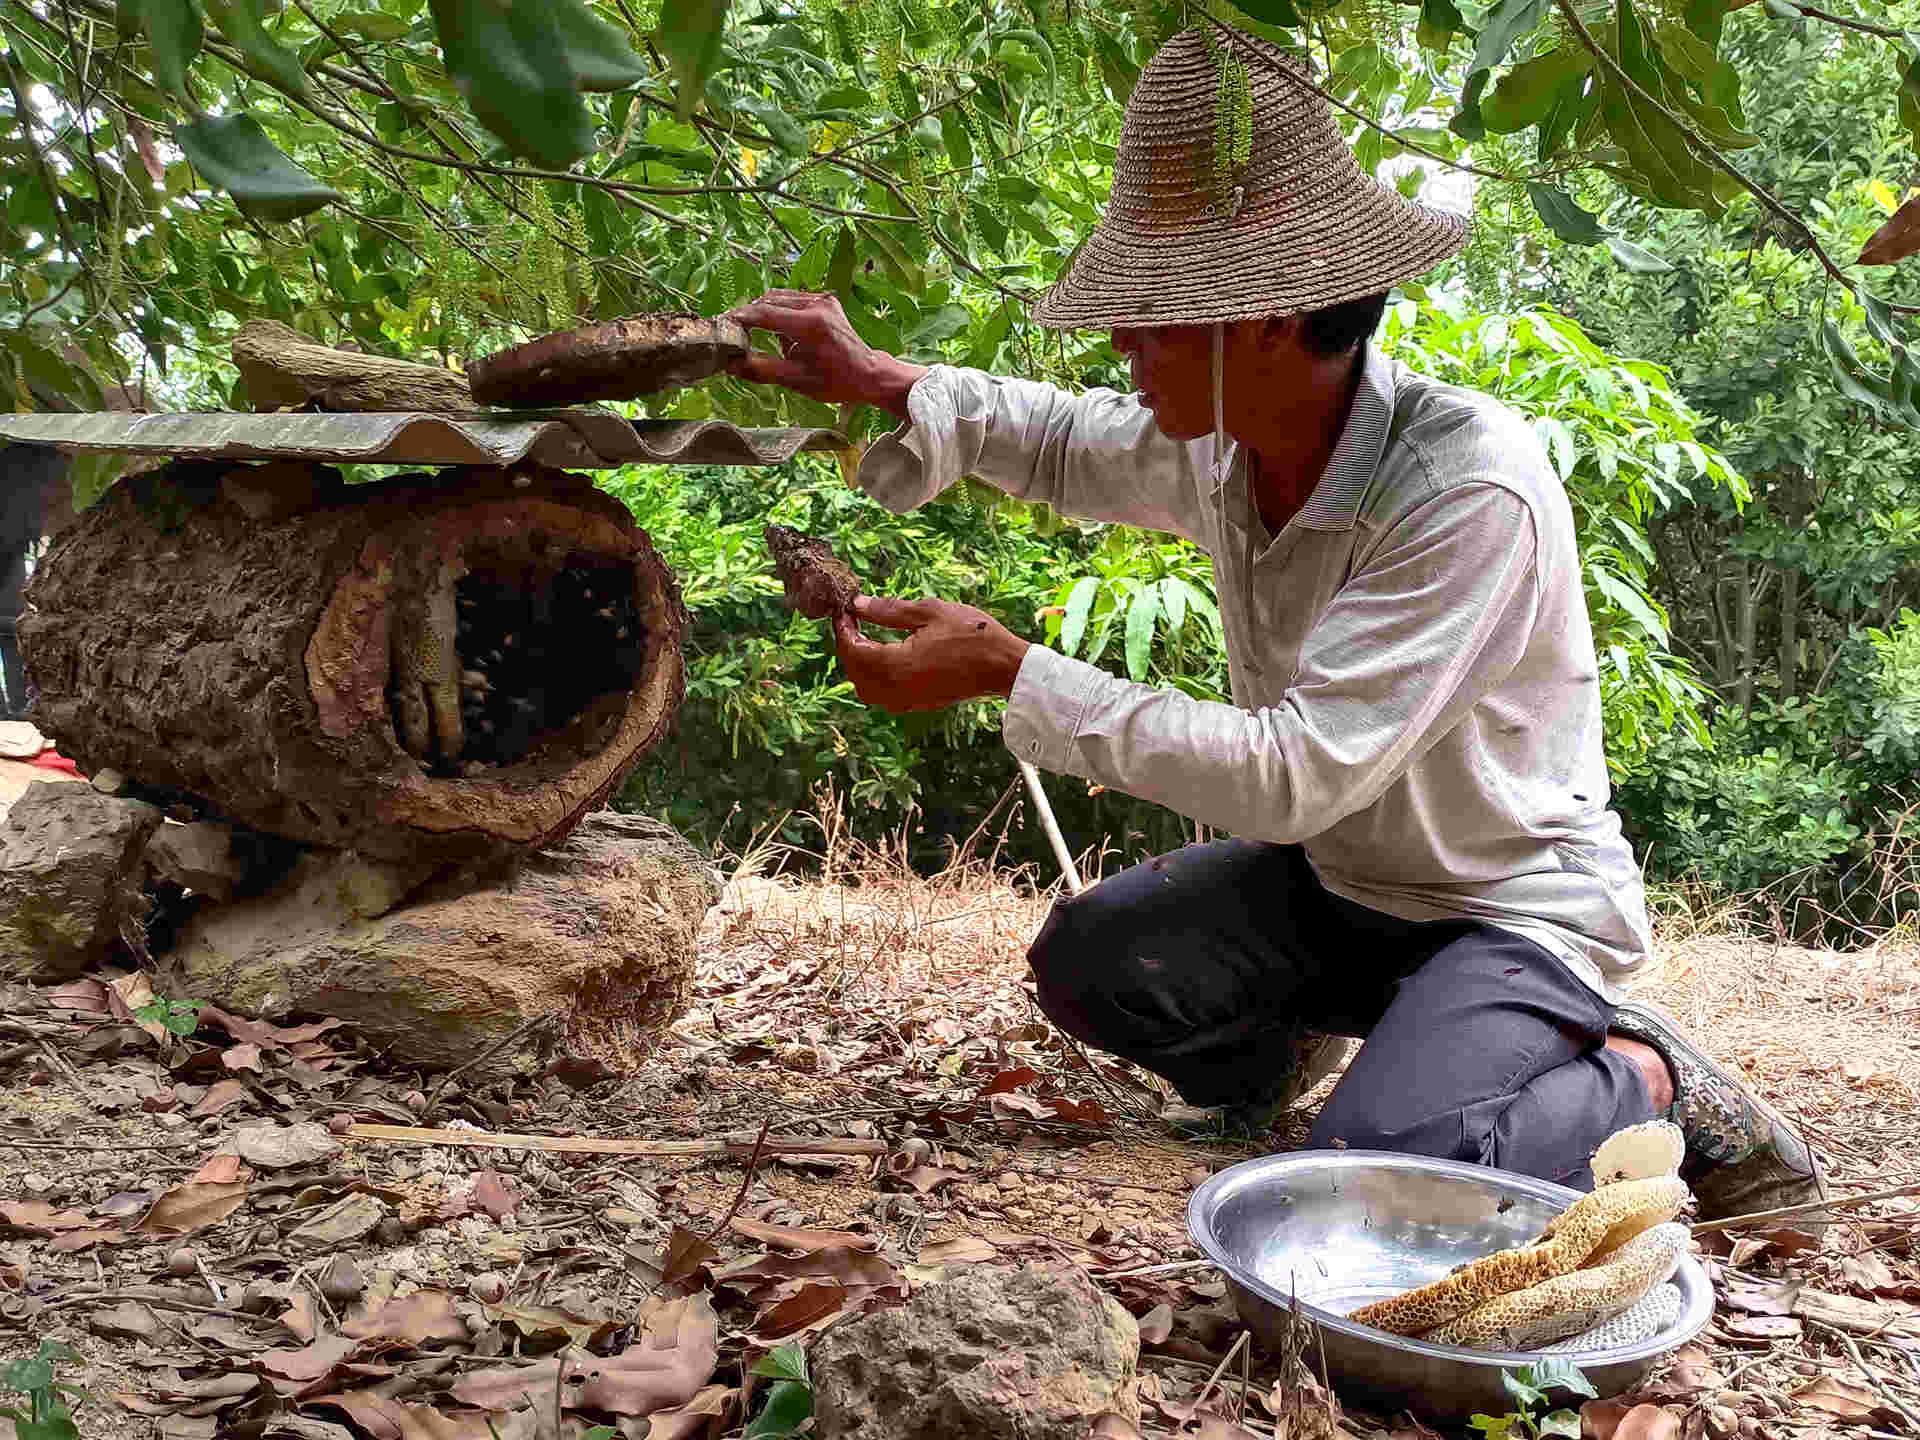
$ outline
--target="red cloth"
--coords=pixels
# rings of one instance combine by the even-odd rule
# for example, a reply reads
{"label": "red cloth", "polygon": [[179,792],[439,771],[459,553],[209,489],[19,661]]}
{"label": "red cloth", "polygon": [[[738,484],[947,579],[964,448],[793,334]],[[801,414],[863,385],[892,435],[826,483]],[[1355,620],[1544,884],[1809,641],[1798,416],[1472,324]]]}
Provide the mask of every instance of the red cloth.
{"label": "red cloth", "polygon": [[79,772],[76,764],[53,749],[45,750],[30,763],[38,767],[59,771],[77,776]]}

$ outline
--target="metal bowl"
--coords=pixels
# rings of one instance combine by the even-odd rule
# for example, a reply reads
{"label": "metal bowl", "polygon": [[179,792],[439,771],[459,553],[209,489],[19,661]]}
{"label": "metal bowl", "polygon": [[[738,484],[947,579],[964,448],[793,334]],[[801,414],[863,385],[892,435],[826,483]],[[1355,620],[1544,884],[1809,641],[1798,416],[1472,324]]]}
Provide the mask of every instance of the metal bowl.
{"label": "metal bowl", "polygon": [[[1360,1306],[1437,1280],[1467,1261],[1534,1239],[1549,1220],[1580,1196],[1566,1187],[1503,1171],[1424,1157],[1373,1151],[1301,1151],[1243,1162],[1211,1177],[1189,1199],[1188,1226],[1194,1241],[1224,1272],[1243,1320],[1259,1339],[1276,1344],[1296,1295],[1301,1312],[1318,1325],[1332,1384],[1389,1410],[1404,1408],[1435,1419],[1460,1419],[1477,1412],[1501,1414],[1513,1408],[1500,1375],[1539,1358],[1535,1355],[1472,1350],[1395,1336],[1344,1318]],[[1634,1346],[1570,1355],[1603,1397],[1621,1393],[1643,1379],[1658,1359],[1694,1336],[1712,1315],[1712,1284],[1698,1261],[1687,1255],[1673,1278],[1684,1298],[1680,1318],[1662,1334]]]}

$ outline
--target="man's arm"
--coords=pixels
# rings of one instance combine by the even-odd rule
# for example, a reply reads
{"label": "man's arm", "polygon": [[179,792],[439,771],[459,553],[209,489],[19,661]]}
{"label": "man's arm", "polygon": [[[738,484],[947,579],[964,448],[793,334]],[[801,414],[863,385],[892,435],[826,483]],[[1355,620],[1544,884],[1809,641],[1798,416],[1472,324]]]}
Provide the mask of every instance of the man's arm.
{"label": "man's arm", "polygon": [[1254,712],[1126,682],[1037,646],[1024,653],[1005,722],[1006,743],[1017,757],[1047,769],[1085,777],[1251,839],[1290,843],[1313,836],[1374,801],[1513,669],[1526,648],[1537,609],[1536,537],[1526,504],[1506,488],[1484,482],[1448,490],[1403,519],[1327,609],[1308,638],[1293,682],[1280,704]]}
{"label": "man's arm", "polygon": [[785,386],[831,404],[874,404],[906,422],[901,430],[874,443],[861,464],[861,486],[895,514],[911,511],[970,474],[1024,500],[1047,503],[1063,513],[1198,538],[1202,473],[1190,445],[1167,438],[1138,400],[1106,389],[1074,395],[1052,386],[945,366],[919,367],[867,346],[853,330],[836,298],[778,290],[732,312],[736,320],[779,336],[782,355],[749,354],[733,371],[742,378]]}

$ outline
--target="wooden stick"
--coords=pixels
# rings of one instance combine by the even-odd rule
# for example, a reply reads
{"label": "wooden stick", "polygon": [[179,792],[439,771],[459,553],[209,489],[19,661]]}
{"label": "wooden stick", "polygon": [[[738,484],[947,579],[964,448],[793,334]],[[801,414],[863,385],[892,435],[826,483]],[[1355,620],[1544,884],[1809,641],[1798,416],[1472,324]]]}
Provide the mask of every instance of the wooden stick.
{"label": "wooden stick", "polygon": [[1693,1226],[1692,1234],[1699,1235],[1759,1223],[1851,1208],[1890,1199],[1920,1195],[1920,1183],[1860,1195],[1810,1202],[1700,1223]]}
{"label": "wooden stick", "polygon": [[[651,1156],[751,1156],[756,1145],[752,1135],[745,1133],[712,1140],[668,1141],[589,1136],[559,1136],[443,1129],[411,1126],[355,1123],[346,1130],[346,1138],[391,1143],[567,1153]],[[773,1155],[824,1155],[885,1156],[889,1151],[888,1143],[881,1139],[790,1137],[766,1137],[761,1153]]]}

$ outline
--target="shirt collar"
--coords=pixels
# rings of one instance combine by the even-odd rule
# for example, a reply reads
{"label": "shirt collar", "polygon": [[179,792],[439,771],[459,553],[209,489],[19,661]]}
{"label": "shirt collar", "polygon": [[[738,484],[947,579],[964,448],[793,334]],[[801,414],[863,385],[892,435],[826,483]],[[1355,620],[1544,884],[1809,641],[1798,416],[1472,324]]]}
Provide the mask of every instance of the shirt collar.
{"label": "shirt collar", "polygon": [[1348,419],[1323,475],[1292,522],[1302,527],[1322,531],[1345,531],[1354,528],[1364,495],[1378,470],[1386,449],[1395,405],[1394,363],[1374,346],[1368,344],[1363,355],[1359,381]]}

